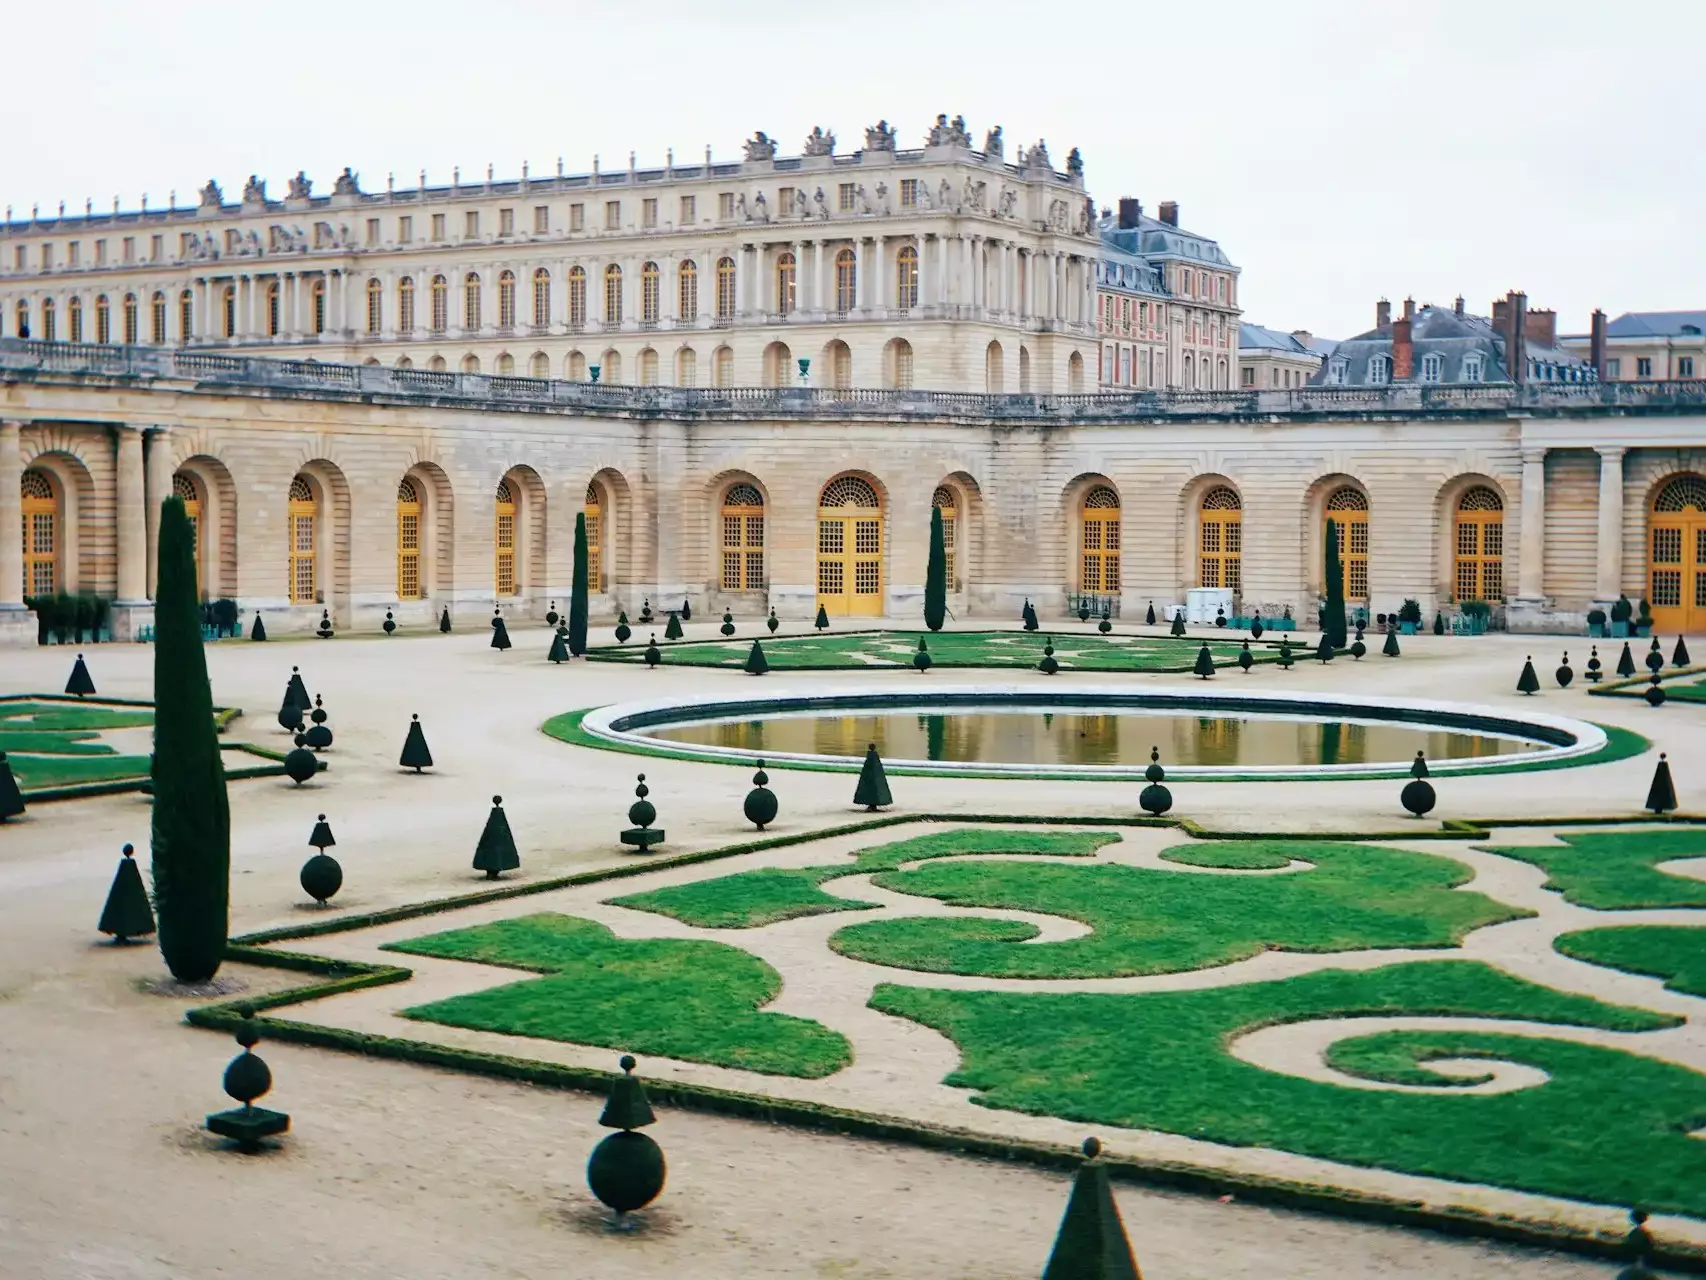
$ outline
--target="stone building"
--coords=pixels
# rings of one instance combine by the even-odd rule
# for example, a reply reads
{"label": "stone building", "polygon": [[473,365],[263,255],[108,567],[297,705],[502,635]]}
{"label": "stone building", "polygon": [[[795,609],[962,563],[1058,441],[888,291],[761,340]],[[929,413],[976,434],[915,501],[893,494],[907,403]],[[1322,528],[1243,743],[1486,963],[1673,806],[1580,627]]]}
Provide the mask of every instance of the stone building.
{"label": "stone building", "polygon": [[1613,381],[1686,380],[1706,378],[1706,311],[1628,312],[1605,324],[1603,313],[1596,313],[1594,325],[1587,334],[1563,336],[1559,344],[1578,357],[1600,366],[1600,378]]}
{"label": "stone building", "polygon": [[1662,631],[1706,626],[1706,389],[1695,383],[1366,384],[1278,390],[1054,396],[786,388],[639,387],[8,339],[0,341],[0,632],[33,637],[21,596],[63,588],[113,597],[120,636],[147,619],[158,501],[177,492],[196,518],[203,593],[264,614],[270,631],[306,631],[328,609],[338,628],[374,629],[388,608],[406,625],[425,626],[447,605],[460,626],[482,626],[493,606],[531,617],[570,595],[574,515],[589,516],[595,616],[678,603],[805,621],[821,601],[832,615],[919,616],[932,505],[946,515],[954,615],[1013,621],[1025,597],[1056,618],[1081,594],[1131,619],[1200,585],[1232,588],[1240,609],[1309,620],[1322,591],[1323,524],[1330,513],[1346,532],[1347,595],[1379,612],[1414,597],[1429,614],[1454,598],[1499,601],[1513,629],[1580,628],[1592,603],[1648,595]]}
{"label": "stone building", "polygon": [[1244,389],[1297,387],[1306,384],[1337,344],[1330,341],[1316,339],[1306,331],[1282,332],[1244,321],[1239,327],[1239,386]]}
{"label": "stone building", "polygon": [[1097,346],[1092,312],[1098,247],[1076,149],[1059,172],[1042,141],[1007,158],[1000,127],[976,146],[963,119],[943,117],[910,149],[884,121],[864,131],[863,147],[839,154],[835,135],[815,128],[796,157],[761,132],[744,144],[743,159],[639,168],[636,163],[586,173],[472,178],[368,191],[347,168],[325,195],[300,173],[278,200],[252,175],[235,201],[210,180],[195,205],[96,213],[8,218],[0,227],[0,336],[83,343],[228,350],[343,363],[638,385],[873,388],[1057,392],[1083,390]]}
{"label": "stone building", "polygon": [[1312,381],[1329,386],[1382,386],[1413,382],[1421,385],[1599,381],[1594,362],[1577,357],[1559,342],[1554,311],[1528,309],[1526,295],[1514,291],[1493,303],[1491,318],[1469,314],[1460,296],[1450,310],[1425,304],[1418,310],[1413,299],[1406,298],[1401,316],[1395,319],[1386,299],[1377,303],[1375,328],[1339,342]]}

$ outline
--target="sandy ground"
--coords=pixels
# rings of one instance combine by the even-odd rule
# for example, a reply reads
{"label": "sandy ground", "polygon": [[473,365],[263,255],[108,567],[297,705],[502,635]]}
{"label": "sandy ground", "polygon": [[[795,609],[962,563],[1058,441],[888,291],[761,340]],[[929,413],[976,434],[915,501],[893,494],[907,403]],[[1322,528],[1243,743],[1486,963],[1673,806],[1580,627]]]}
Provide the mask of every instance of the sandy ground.
{"label": "sandy ground", "polygon": [[[179,1025],[183,1005],[136,988],[162,971],[155,949],[96,946],[93,926],[121,842],[147,846],[148,807],[135,796],[43,806],[0,831],[0,1275],[37,1277],[362,1276],[795,1276],[1014,1277],[1039,1274],[1065,1199],[1065,1176],[672,1112],[652,1131],[670,1156],[670,1184],[641,1233],[608,1234],[583,1187],[584,1158],[599,1136],[597,1100],[283,1045],[262,1046],[278,1081],[270,1102],[296,1117],[282,1150],[249,1160],[213,1149],[198,1127],[223,1102],[218,1077],[233,1045]],[[560,710],[747,679],[732,673],[545,664],[545,630],[516,630],[517,649],[499,656],[482,635],[210,645],[215,699],[248,710],[231,735],[277,745],[286,740],[271,719],[293,663],[325,701],[337,738],[330,771],[309,789],[267,779],[233,784],[233,933],[304,919],[296,878],[316,812],[330,814],[347,880],[337,908],[354,911],[452,893],[478,883],[467,865],[492,794],[502,792],[529,877],[613,863],[636,770],[645,769],[674,853],[743,837],[739,808],[749,770],[591,752],[544,739],[536,725]],[[1606,1266],[1322,1218],[1121,1188],[1118,1197],[1149,1280],[1231,1277],[1605,1276]],[[1515,677],[1526,652],[1548,673],[1562,641],[1414,639],[1398,662],[1311,664],[1246,677],[1351,693],[1451,697],[1513,707]],[[1394,782],[1194,785],[1177,788],[1178,811],[1212,823],[1293,830],[1396,823]],[[1651,758],[1604,767],[1442,784],[1440,815],[1635,813],[1650,777]],[[901,808],[964,812],[1130,813],[1130,786],[895,778]],[[1640,728],[1673,754],[1683,806],[1701,807],[1694,761],[1706,735],[1694,709],[1586,697],[1579,687],[1533,699],[1542,709]],[[850,777],[778,771],[782,832],[823,828],[849,818]],[[91,671],[103,694],[150,696],[151,650],[113,646],[90,651]],[[1649,983],[1565,963],[1533,977],[1654,1007],[1681,1008]],[[46,649],[0,654],[0,691],[59,689],[72,653]],[[411,712],[419,712],[440,767],[423,778],[398,773],[394,762]],[[1515,971],[1566,919],[1503,938]],[[1243,1048],[1301,1062],[1314,1050],[1290,1043]],[[261,989],[291,982],[287,974],[232,970]],[[941,1042],[922,1029],[914,1039],[934,1070]],[[1179,676],[1098,678],[1098,682],[1181,683]],[[811,677],[825,687],[860,683],[848,672]],[[693,624],[690,638],[713,637],[715,624]]]}

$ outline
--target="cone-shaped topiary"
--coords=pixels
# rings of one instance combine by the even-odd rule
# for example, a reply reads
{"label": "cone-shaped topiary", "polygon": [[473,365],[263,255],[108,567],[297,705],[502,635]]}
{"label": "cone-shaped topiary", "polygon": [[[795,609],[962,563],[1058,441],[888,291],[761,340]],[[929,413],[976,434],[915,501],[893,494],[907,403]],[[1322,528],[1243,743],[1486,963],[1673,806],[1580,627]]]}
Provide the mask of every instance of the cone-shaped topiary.
{"label": "cone-shaped topiary", "polygon": [[333,638],[334,630],[332,622],[329,616],[329,609],[323,609],[321,619],[316,630],[317,638],[326,639]]}
{"label": "cone-shaped topiary", "polygon": [[1350,651],[1354,660],[1359,660],[1367,653],[1367,647],[1364,636],[1363,626],[1359,623],[1356,628],[1354,638],[1350,646]]}
{"label": "cone-shaped topiary", "polygon": [[721,624],[719,628],[720,634],[726,637],[732,637],[735,633],[736,629],[731,612],[726,609],[723,616]]}
{"label": "cone-shaped topiary", "polygon": [[1672,665],[1680,668],[1690,666],[1691,659],[1683,636],[1679,633],[1672,655]]}
{"label": "cone-shaped topiary", "polygon": [[507,628],[500,609],[495,608],[493,617],[491,622],[492,632],[490,647],[501,651],[506,651],[511,648],[512,644],[507,632]]}
{"label": "cone-shaped topiary", "polygon": [[912,660],[914,667],[921,673],[927,672],[933,664],[933,660],[928,651],[925,637],[921,635],[919,639],[919,644]]}
{"label": "cone-shaped topiary", "polygon": [[502,807],[502,797],[494,794],[491,809],[478,842],[472,863],[473,869],[485,872],[487,879],[497,879],[501,872],[519,868],[520,862],[506,814]]}
{"label": "cone-shaped topiary", "polygon": [[1630,678],[1636,674],[1637,666],[1633,658],[1629,643],[1625,641],[1619,658],[1616,670],[1618,676],[1623,679]]}
{"label": "cone-shaped topiary", "polygon": [[547,614],[545,616],[545,620],[548,626],[554,628],[558,625],[560,618],[558,613],[555,608],[554,600],[549,602]]}
{"label": "cone-shaped topiary", "polygon": [[1445,635],[1446,630],[1442,612],[1436,612],[1436,616],[1433,625],[1433,634],[1437,636],[1441,636]]}
{"label": "cone-shaped topiary", "polygon": [[636,1064],[634,1057],[625,1054],[619,1059],[623,1074],[616,1078],[599,1124],[617,1131],[604,1138],[593,1150],[587,1166],[587,1181],[595,1197],[614,1211],[620,1224],[622,1215],[640,1209],[655,1199],[664,1186],[667,1171],[662,1150],[649,1136],[635,1131],[656,1121],[640,1081],[631,1074]]}
{"label": "cone-shaped topiary", "polygon": [[1248,673],[1253,665],[1254,658],[1249,647],[1249,641],[1244,641],[1237,658],[1238,664],[1244,673]]}
{"label": "cone-shaped topiary", "polygon": [[265,1095],[272,1087],[272,1076],[267,1064],[251,1050],[261,1037],[252,1022],[254,1009],[246,1004],[242,1009],[242,1021],[234,1036],[244,1051],[228,1064],[223,1079],[224,1091],[243,1106],[207,1116],[206,1127],[212,1132],[235,1140],[242,1151],[253,1152],[260,1149],[261,1139],[288,1131],[290,1116],[285,1113],[253,1106],[254,1100]]}
{"label": "cone-shaped topiary", "polygon": [[1034,606],[1027,598],[1024,602],[1022,613],[1022,622],[1024,630],[1034,632],[1038,630],[1040,626]]}
{"label": "cone-shaped topiary", "polygon": [[769,665],[759,642],[756,638],[752,644],[744,666],[745,673],[761,677],[769,672]]}
{"label": "cone-shaped topiary", "polygon": [[329,748],[333,741],[332,731],[326,726],[327,714],[322,707],[320,696],[316,694],[314,711],[310,714],[313,722],[304,735],[305,745],[316,752]]}
{"label": "cone-shaped topiary", "polygon": [[122,945],[133,938],[144,937],[155,932],[156,924],[140,872],[133,858],[134,848],[128,843],[123,846],[121,859],[114,876],[98,925],[98,931],[112,936],[115,943]]}
{"label": "cone-shaped topiary", "polygon": [[158,537],[154,670],[155,723],[152,771],[152,871],[161,953],[174,977],[182,982],[203,982],[217,974],[227,942],[230,844],[228,802],[205,659],[197,586],[195,537],[182,500],[174,495],[163,502]]}
{"label": "cone-shaped topiary", "polygon": [[0,821],[26,813],[25,804],[11,767],[4,752],[0,752]]}
{"label": "cone-shaped topiary", "polygon": [[299,732],[295,737],[295,746],[285,757],[282,763],[287,775],[299,786],[313,778],[320,766],[313,752],[307,748],[305,735]]}
{"label": "cone-shaped topiary", "polygon": [[422,769],[432,767],[433,760],[417,714],[413,714],[399,760],[400,768],[411,768],[418,774]]}
{"label": "cone-shaped topiary", "polygon": [[1097,625],[1097,629],[1101,634],[1106,635],[1110,633],[1112,629],[1111,622],[1111,607],[1105,604],[1101,617]]}
{"label": "cone-shaped topiary", "polygon": [[650,637],[648,645],[644,652],[644,660],[648,668],[655,668],[662,660],[661,651],[656,642],[655,634]]}
{"label": "cone-shaped topiary", "polygon": [[1555,672],[1555,678],[1560,688],[1567,688],[1573,682],[1574,672],[1570,664],[1567,650],[1562,655],[1562,660]]}
{"label": "cone-shaped topiary", "polygon": [[441,617],[439,621],[439,629],[441,633],[449,633],[452,629],[450,616],[447,604],[442,608]]}
{"label": "cone-shaped topiary", "polygon": [[1342,648],[1346,645],[1347,623],[1344,599],[1344,571],[1341,557],[1340,528],[1337,522],[1330,517],[1326,520],[1324,559],[1325,604],[1322,621],[1323,630],[1334,648]]}
{"label": "cone-shaped topiary", "polygon": [[665,641],[679,640],[684,638],[679,616],[676,612],[671,611],[668,616],[668,620],[665,630]]}
{"label": "cone-shaped topiary", "polygon": [[1282,670],[1289,670],[1295,661],[1289,641],[1289,637],[1282,636],[1278,660],[1278,664]]}
{"label": "cone-shaped topiary", "polygon": [[1590,651],[1590,657],[1585,668],[1585,678],[1592,683],[1598,683],[1603,676],[1602,665],[1597,653],[1597,646],[1591,646]]}
{"label": "cone-shaped topiary", "polygon": [[1651,676],[1649,686],[1643,695],[1650,705],[1655,708],[1663,705],[1667,698],[1667,694],[1660,682],[1660,675],[1655,671]]}
{"label": "cone-shaped topiary", "polygon": [[1172,797],[1170,791],[1164,784],[1165,772],[1159,761],[1158,747],[1152,747],[1151,762],[1144,772],[1147,784],[1139,796],[1140,807],[1153,816],[1161,816],[1172,807]]}
{"label": "cone-shaped topiary", "polygon": [[853,799],[854,806],[864,806],[869,812],[893,804],[883,765],[874,743],[869,743],[867,749]]}
{"label": "cone-shaped topiary", "polygon": [[95,693],[96,689],[85,663],[83,655],[79,653],[70,674],[65,690],[66,695],[75,695],[80,697]]}
{"label": "cone-shaped topiary", "polygon": [[291,677],[287,685],[287,698],[293,701],[300,709],[304,717],[312,706],[312,702],[298,668],[293,665]]}
{"label": "cone-shaped topiary", "polygon": [[685,596],[680,610],[680,614],[683,621],[690,621],[692,616],[690,602]]}
{"label": "cone-shaped topiary", "polygon": [[1170,634],[1174,637],[1184,637],[1186,633],[1186,627],[1183,609],[1175,609],[1170,628]]}
{"label": "cone-shaped topiary", "polygon": [[825,606],[820,602],[814,622],[814,627],[821,632],[826,630],[829,626],[829,621]]}
{"label": "cone-shaped topiary", "polygon": [[654,621],[654,616],[649,603],[649,597],[643,599],[642,608],[639,620],[643,625],[651,625]]}
{"label": "cone-shaped topiary", "polygon": [[637,798],[628,810],[628,819],[634,826],[619,833],[622,843],[636,847],[640,853],[647,853],[652,845],[662,843],[665,838],[665,831],[651,827],[657,816],[656,807],[648,800],[649,788],[645,785],[645,774],[639,774],[635,794]]}
{"label": "cone-shaped topiary", "polygon": [[553,631],[551,644],[548,653],[548,661],[559,664],[569,660],[569,652],[565,641],[568,633],[567,628],[560,625]]}
{"label": "cone-shaped topiary", "polygon": [[[568,610],[566,643],[569,653],[575,657],[583,656],[587,649],[590,577],[588,536],[584,511],[577,511],[573,548],[571,595]],[[626,618],[623,614],[619,619],[619,626],[626,628]],[[627,637],[618,635],[619,643]]]}
{"label": "cone-shaped topiary", "polygon": [[308,843],[318,851],[323,852],[330,847],[334,847],[337,843],[324,813],[317,815],[316,823],[312,830]]}
{"label": "cone-shaped topiary", "polygon": [[765,623],[770,633],[774,635],[780,626],[779,621],[776,615],[775,609],[772,605]]}
{"label": "cone-shaped topiary", "polygon": [[1153,601],[1149,601],[1147,606],[1145,619],[1146,625],[1152,626],[1156,624],[1156,616]]}
{"label": "cone-shaped topiary", "polygon": [[944,624],[946,615],[947,579],[944,527],[940,508],[932,504],[923,610],[926,626],[931,632],[939,631]]}
{"label": "cone-shaped topiary", "polygon": [[624,643],[633,635],[625,611],[620,611],[617,624],[614,633],[618,643]]}
{"label": "cone-shaped topiary", "polygon": [[1199,677],[1205,679],[1211,678],[1215,673],[1215,667],[1213,657],[1208,644],[1203,642],[1196,657],[1193,673]]}
{"label": "cone-shaped topiary", "polygon": [[381,628],[388,638],[397,630],[397,627],[392,610],[387,610]]}
{"label": "cone-shaped topiary", "polygon": [[1664,667],[1664,659],[1658,638],[1653,637],[1648,651],[1644,658],[1644,662],[1649,671],[1656,673]]}
{"label": "cone-shaped topiary", "polygon": [[745,798],[743,809],[746,819],[754,823],[761,832],[767,824],[773,822],[778,812],[778,801],[775,793],[767,788],[769,779],[761,760],[756,762],[757,768],[752,780],[754,785]]}
{"label": "cone-shaped topiary", "polygon": [[1677,800],[1671,772],[1666,753],[1661,753],[1649,790],[1644,807],[1654,814],[1661,814],[1673,811],[1677,808]]}
{"label": "cone-shaped topiary", "polygon": [[1539,690],[1539,682],[1533,666],[1531,655],[1526,660],[1517,685],[1517,690],[1526,695],[1531,695]]}
{"label": "cone-shaped topiary", "polygon": [[339,890],[343,882],[343,874],[341,866],[333,856],[318,852],[305,862],[299,874],[299,882],[304,892],[319,905],[325,905]]}
{"label": "cone-shaped topiary", "polygon": [[1051,676],[1057,673],[1060,665],[1054,656],[1054,649],[1051,642],[1045,641],[1043,656],[1038,665],[1038,670],[1044,674]]}
{"label": "cone-shaped topiary", "polygon": [[1382,648],[1383,655],[1389,657],[1400,656],[1397,627],[1389,624],[1386,634],[1386,638]]}
{"label": "cone-shaped topiary", "polygon": [[1320,638],[1315,655],[1318,661],[1325,663],[1332,661],[1335,656],[1335,652],[1329,636],[1324,631]]}
{"label": "cone-shaped topiary", "polygon": [[1085,1161],[1075,1175],[1068,1203],[1043,1274],[1043,1280],[1141,1280],[1141,1275],[1115,1201],[1105,1167],[1097,1162],[1101,1144],[1093,1136],[1083,1143]]}
{"label": "cone-shaped topiary", "polygon": [[261,614],[256,612],[249,636],[251,641],[267,641],[267,634]]}

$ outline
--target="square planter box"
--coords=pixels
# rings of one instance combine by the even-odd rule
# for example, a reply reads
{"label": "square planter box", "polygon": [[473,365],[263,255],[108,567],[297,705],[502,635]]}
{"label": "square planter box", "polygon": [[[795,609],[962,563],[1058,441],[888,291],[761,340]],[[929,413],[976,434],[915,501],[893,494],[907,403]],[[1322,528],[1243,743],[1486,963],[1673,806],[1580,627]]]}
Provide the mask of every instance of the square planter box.
{"label": "square planter box", "polygon": [[1631,626],[1629,622],[1611,621],[1609,625],[1611,638],[1618,639],[1630,638],[1631,633]]}
{"label": "square planter box", "polygon": [[1400,633],[1404,635],[1411,636],[1418,634],[1419,624],[1405,621],[1400,623]]}
{"label": "square planter box", "polygon": [[1590,639],[1606,638],[1606,624],[1590,623],[1588,625],[1588,635]]}

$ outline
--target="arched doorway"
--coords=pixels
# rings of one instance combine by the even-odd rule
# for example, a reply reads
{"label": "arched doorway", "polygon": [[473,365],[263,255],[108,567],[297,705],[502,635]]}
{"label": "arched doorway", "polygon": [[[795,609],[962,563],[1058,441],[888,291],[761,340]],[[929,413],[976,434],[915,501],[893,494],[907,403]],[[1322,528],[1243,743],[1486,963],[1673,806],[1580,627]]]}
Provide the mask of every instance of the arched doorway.
{"label": "arched doorway", "polygon": [[516,570],[516,525],[517,507],[514,490],[507,477],[499,482],[496,492],[494,537],[495,541],[495,592],[500,597],[518,595],[518,584]]}
{"label": "arched doorway", "polygon": [[1467,489],[1458,500],[1454,523],[1453,595],[1459,602],[1477,600],[1496,602],[1503,599],[1502,561],[1504,506],[1501,496],[1488,486],[1480,485]]}
{"label": "arched doorway", "polygon": [[762,494],[753,484],[743,482],[732,485],[724,495],[721,511],[721,585],[725,591],[760,591],[764,589],[764,503]]}
{"label": "arched doorway", "polygon": [[601,491],[595,481],[588,483],[583,502],[586,527],[589,593],[599,593],[605,590],[602,553],[603,507]]}
{"label": "arched doorway", "polygon": [[205,599],[207,580],[204,567],[204,544],[203,505],[200,491],[194,478],[181,470],[173,476],[173,494],[182,500],[192,533],[198,589]]}
{"label": "arched doorway", "polygon": [[847,475],[831,481],[820,494],[817,566],[817,595],[819,604],[831,615],[880,616],[882,612],[882,506],[874,487],[862,477]]}
{"label": "arched doorway", "polygon": [[1649,523],[1649,600],[1656,630],[1695,631],[1706,625],[1706,478],[1690,473],[1671,478],[1654,496]]}
{"label": "arched doorway", "polygon": [[407,477],[400,482],[397,497],[397,594],[400,601],[414,601],[423,598],[420,554],[422,505],[419,490],[415,481]]}
{"label": "arched doorway", "polygon": [[1082,393],[1084,389],[1084,363],[1082,355],[1075,350],[1069,357],[1067,370],[1068,392],[1074,394]]}
{"label": "arched doorway", "polygon": [[1203,495],[1200,505],[1200,557],[1199,576],[1201,587],[1229,588],[1235,592],[1241,590],[1242,507],[1240,495],[1228,486],[1216,485]]}
{"label": "arched doorway", "polygon": [[764,375],[764,386],[776,388],[789,386],[792,380],[793,360],[790,348],[783,342],[777,341],[769,344],[765,349],[763,357]]}
{"label": "arched doorway", "polygon": [[287,511],[289,542],[288,581],[291,604],[315,603],[318,589],[316,555],[318,508],[315,492],[307,476],[298,473],[290,483]]}
{"label": "arched doorway", "polygon": [[51,595],[59,588],[59,503],[51,480],[42,470],[25,470],[21,477],[22,529],[23,541],[23,593],[26,598]]}
{"label": "arched doorway", "polygon": [[1366,494],[1347,484],[1334,491],[1325,502],[1325,518],[1333,520],[1337,528],[1339,550],[1344,576],[1344,597],[1349,602],[1367,602],[1369,586],[1369,505]]}
{"label": "arched doorway", "polygon": [[1081,556],[1080,591],[1087,594],[1115,593],[1120,589],[1121,515],[1119,495],[1107,485],[1095,485],[1085,495],[1081,510]]}
{"label": "arched doorway", "polygon": [[947,485],[938,485],[932,496],[932,507],[940,511],[943,528],[943,540],[947,588],[951,592],[958,590],[958,538],[960,506],[958,496],[954,489]]}
{"label": "arched doorway", "polygon": [[986,393],[1000,393],[1005,390],[1004,379],[1004,354],[1000,342],[992,340],[986,347]]}

